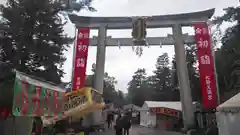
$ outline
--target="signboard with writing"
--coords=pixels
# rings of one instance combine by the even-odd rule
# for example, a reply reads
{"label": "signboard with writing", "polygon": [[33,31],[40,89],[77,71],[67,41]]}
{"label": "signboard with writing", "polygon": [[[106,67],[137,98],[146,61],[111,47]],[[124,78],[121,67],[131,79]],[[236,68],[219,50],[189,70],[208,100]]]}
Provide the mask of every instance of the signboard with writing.
{"label": "signboard with writing", "polygon": [[64,105],[64,111],[67,111],[71,109],[76,108],[76,107],[87,103],[88,101],[86,96],[84,95],[71,95],[69,96],[68,97],[67,101]]}
{"label": "signboard with writing", "polygon": [[200,23],[194,25],[195,31],[195,39],[197,43],[197,52],[199,65],[200,81],[202,89],[203,108],[206,109],[215,109],[217,106],[217,94],[215,77],[214,64],[214,60],[212,52],[211,38],[209,30],[207,23]]}
{"label": "signboard with writing", "polygon": [[65,98],[65,90],[62,89],[45,82],[34,79],[33,78],[19,72],[16,72],[15,84],[14,89],[13,107],[12,109],[13,115],[18,116],[49,116],[62,115],[64,102]]}
{"label": "signboard with writing", "polygon": [[75,94],[71,95],[73,94],[69,95],[68,95],[67,99],[64,105],[64,109],[62,113],[64,115],[60,116],[56,116],[42,117],[44,127],[45,126],[51,124],[53,124],[57,122],[58,121],[73,115],[77,113],[82,113],[80,112],[86,109],[91,106],[86,96],[86,95]]}
{"label": "signboard with writing", "polygon": [[87,62],[88,53],[89,41],[90,28],[79,28],[78,31],[76,44],[75,49],[74,63],[73,80],[72,90],[78,90],[84,87],[85,85],[86,70]]}
{"label": "signboard with writing", "polygon": [[162,114],[165,115],[179,118],[180,116],[180,111],[168,108],[151,108],[151,111],[158,114]]}
{"label": "signboard with writing", "polygon": [[[96,106],[100,105],[100,107],[104,108],[102,94],[91,88],[86,87],[77,91],[73,91],[65,95],[68,97],[64,105],[64,109],[63,114],[65,115],[61,116],[47,117],[42,117],[43,123],[45,126],[51,124],[53,124],[58,121],[67,117],[76,115],[76,117],[78,116],[82,116],[92,111],[94,111],[94,108],[93,108],[96,104]],[[97,107],[96,109],[98,109]]]}

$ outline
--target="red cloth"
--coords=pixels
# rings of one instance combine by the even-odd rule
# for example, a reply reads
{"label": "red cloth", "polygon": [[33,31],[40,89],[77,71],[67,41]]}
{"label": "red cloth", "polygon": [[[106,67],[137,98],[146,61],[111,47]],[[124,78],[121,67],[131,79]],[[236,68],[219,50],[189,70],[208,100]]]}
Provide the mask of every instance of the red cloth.
{"label": "red cloth", "polygon": [[0,117],[7,117],[12,115],[12,108],[0,108]]}
{"label": "red cloth", "polygon": [[166,128],[169,129],[171,128],[171,122],[172,121],[168,120],[166,122]]}

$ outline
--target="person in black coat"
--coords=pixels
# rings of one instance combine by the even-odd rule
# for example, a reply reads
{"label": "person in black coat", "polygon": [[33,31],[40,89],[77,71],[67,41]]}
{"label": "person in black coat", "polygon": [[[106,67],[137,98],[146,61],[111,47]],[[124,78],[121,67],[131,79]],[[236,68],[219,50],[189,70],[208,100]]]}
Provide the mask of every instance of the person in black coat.
{"label": "person in black coat", "polygon": [[111,128],[112,127],[113,117],[114,117],[113,114],[112,115],[111,113],[107,115],[107,120],[108,128]]}
{"label": "person in black coat", "polygon": [[122,135],[123,133],[123,124],[121,115],[118,115],[117,120],[116,118],[116,123],[115,127],[116,135]]}
{"label": "person in black coat", "polygon": [[124,131],[124,135],[129,135],[129,130],[131,127],[131,117],[127,112],[123,118],[123,125]]}

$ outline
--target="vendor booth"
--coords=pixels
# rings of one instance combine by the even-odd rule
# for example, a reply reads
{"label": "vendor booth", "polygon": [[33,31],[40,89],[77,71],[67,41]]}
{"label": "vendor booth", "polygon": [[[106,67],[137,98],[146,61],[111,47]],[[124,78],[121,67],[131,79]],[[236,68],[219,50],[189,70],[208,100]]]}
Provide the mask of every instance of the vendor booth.
{"label": "vendor booth", "polygon": [[[16,71],[14,83],[12,87],[13,89],[12,93],[9,93],[12,98],[10,102],[12,107],[12,112],[4,108],[1,115],[7,116],[3,119],[1,119],[0,129],[4,129],[0,133],[4,135],[13,134],[24,135],[28,135],[32,132],[42,132],[43,128],[50,125],[53,125],[57,122],[66,118],[70,119],[71,121],[78,120],[83,116],[98,109],[102,109],[104,106],[102,94],[95,90],[89,87],[87,87],[67,93],[65,90],[51,83],[23,73]],[[7,117],[11,115],[13,117]]]}
{"label": "vendor booth", "polygon": [[240,124],[240,93],[238,93],[238,94],[228,100],[222,104],[217,107],[217,112],[216,114],[219,131],[219,135],[235,135],[239,133],[240,133],[239,122]]}
{"label": "vendor booth", "polygon": [[149,101],[145,101],[145,102],[141,109],[140,114],[140,125],[147,127],[155,127],[162,130],[173,130],[175,127],[176,126],[181,123],[181,116],[182,118],[181,109],[181,103],[179,102],[175,102],[171,101],[167,102]]}
{"label": "vendor booth", "polygon": [[97,109],[100,109],[104,107],[102,96],[99,92],[89,87],[67,93],[62,89],[58,87],[42,82],[17,72],[16,77],[14,90],[13,115],[16,116],[28,116],[32,117],[37,116],[41,116],[43,121],[43,125],[46,126],[50,124],[54,124],[58,121],[71,116],[74,117],[80,117],[84,115]]}
{"label": "vendor booth", "polygon": [[[6,117],[2,117],[1,122],[1,135],[28,135],[32,132],[33,120],[35,117],[39,117],[43,115],[50,115],[48,116],[60,115],[63,110],[63,107],[65,99],[65,90],[60,88],[53,84],[32,76],[27,75],[27,74],[16,71],[10,73],[13,75],[10,80],[7,89],[1,89],[1,104],[6,106],[0,110],[3,110],[1,115]],[[6,85],[5,81],[2,85]],[[15,79],[12,79],[14,77],[15,75]],[[11,108],[11,110],[8,109]]]}

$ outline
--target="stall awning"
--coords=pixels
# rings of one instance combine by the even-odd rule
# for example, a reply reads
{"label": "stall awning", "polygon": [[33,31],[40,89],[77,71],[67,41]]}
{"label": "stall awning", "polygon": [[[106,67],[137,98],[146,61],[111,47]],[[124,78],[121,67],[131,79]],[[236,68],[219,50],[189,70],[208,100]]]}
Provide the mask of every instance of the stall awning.
{"label": "stall awning", "polygon": [[124,110],[133,109],[135,111],[140,111],[141,109],[141,108],[133,104],[129,104],[124,106],[123,107]]}
{"label": "stall awning", "polygon": [[217,111],[222,112],[226,112],[239,113],[240,111],[240,93],[237,94],[228,100],[217,107]]}
{"label": "stall awning", "polygon": [[52,83],[44,81],[17,71],[16,70],[16,74],[14,88],[14,92],[13,103],[12,112],[14,116],[49,116],[62,115],[63,108],[65,97],[65,90],[52,84]]}

